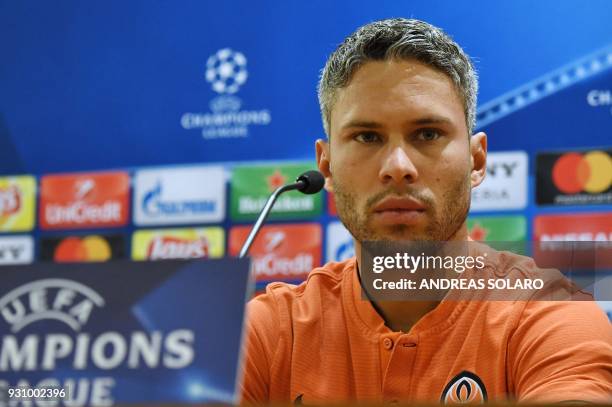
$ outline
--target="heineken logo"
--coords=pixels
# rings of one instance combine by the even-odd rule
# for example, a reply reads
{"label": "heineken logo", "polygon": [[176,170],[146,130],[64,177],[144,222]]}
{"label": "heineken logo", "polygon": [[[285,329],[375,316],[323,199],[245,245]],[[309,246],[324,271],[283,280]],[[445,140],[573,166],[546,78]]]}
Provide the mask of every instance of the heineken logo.
{"label": "heineken logo", "polygon": [[[293,181],[303,172],[313,168],[313,164],[289,164],[276,166],[247,166],[235,168],[232,175],[231,190],[231,215],[233,220],[240,221],[254,220],[264,206],[271,193],[281,186]],[[276,202],[270,215],[271,218],[282,219],[291,219],[318,216],[322,209],[321,195],[305,195],[295,191],[291,191],[282,195]]]}

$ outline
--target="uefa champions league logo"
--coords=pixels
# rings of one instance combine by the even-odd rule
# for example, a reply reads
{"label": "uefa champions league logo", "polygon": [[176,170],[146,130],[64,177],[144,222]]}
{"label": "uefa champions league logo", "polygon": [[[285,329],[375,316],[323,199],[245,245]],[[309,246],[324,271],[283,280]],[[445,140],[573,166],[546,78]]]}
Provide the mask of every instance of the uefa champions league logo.
{"label": "uefa champions league logo", "polygon": [[209,57],[206,64],[206,80],[211,84],[214,91],[220,94],[235,94],[246,81],[248,76],[248,72],[246,68],[247,60],[245,56],[240,52],[234,51],[229,48],[224,48]]}
{"label": "uefa champions league logo", "polygon": [[55,278],[38,280],[23,285],[14,289],[0,298],[0,315],[11,328],[11,332],[18,332],[31,323],[47,319],[60,321],[67,325],[75,331],[79,331],[88,320],[92,311],[105,305],[104,299],[95,291],[89,287],[72,280]]}
{"label": "uefa champions league logo", "polygon": [[224,139],[249,137],[251,126],[266,126],[270,124],[272,119],[270,109],[242,109],[243,100],[236,95],[241,88],[246,82],[249,75],[247,68],[247,59],[245,54],[227,47],[220,49],[208,57],[206,63],[205,78],[217,96],[209,100],[210,112],[186,112],[181,117],[181,127],[186,130],[200,129],[203,139]]}

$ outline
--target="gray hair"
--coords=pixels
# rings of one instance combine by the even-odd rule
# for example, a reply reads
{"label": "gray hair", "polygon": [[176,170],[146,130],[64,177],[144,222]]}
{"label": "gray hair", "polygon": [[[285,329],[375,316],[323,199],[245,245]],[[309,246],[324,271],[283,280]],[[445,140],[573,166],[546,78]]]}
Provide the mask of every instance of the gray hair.
{"label": "gray hair", "polygon": [[356,70],[368,61],[401,60],[413,58],[442,72],[451,79],[463,102],[466,122],[469,134],[473,132],[475,125],[478,83],[477,74],[469,57],[451,38],[440,29],[425,22],[413,19],[396,18],[373,22],[362,27],[345,39],[329,57],[322,71],[318,87],[318,95],[325,133],[330,136],[330,126],[331,110],[336,100],[337,90],[347,86]]}

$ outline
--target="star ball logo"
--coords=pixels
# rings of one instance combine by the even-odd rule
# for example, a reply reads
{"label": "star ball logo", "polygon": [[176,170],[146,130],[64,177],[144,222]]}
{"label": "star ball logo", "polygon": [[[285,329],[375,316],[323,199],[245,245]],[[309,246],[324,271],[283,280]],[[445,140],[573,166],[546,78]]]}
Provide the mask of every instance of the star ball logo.
{"label": "star ball logo", "polygon": [[208,58],[206,66],[206,80],[211,84],[214,91],[221,94],[235,94],[246,81],[248,77],[248,72],[246,68],[247,60],[245,56],[240,52],[236,52],[228,48],[224,48]]}
{"label": "star ball logo", "polygon": [[612,203],[612,165],[611,150],[584,150],[559,153],[543,153],[538,155],[536,161],[537,172],[536,195],[537,204],[577,205],[606,204]]}
{"label": "star ball logo", "polygon": [[249,74],[247,67],[247,59],[244,53],[228,48],[222,48],[207,58],[204,79],[210,84],[212,91],[219,95],[209,102],[210,112],[188,112],[183,114],[181,118],[181,126],[186,130],[201,129],[202,137],[206,139],[248,138],[250,127],[256,125],[265,126],[271,123],[271,113],[269,109],[242,110],[243,100],[235,95],[246,84]]}

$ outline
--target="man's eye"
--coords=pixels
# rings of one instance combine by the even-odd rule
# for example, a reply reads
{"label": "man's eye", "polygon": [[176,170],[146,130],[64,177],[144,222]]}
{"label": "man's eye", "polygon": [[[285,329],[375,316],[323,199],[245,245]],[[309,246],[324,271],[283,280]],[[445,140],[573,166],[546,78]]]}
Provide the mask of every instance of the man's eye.
{"label": "man's eye", "polygon": [[420,140],[427,141],[433,141],[438,139],[441,135],[439,131],[431,129],[424,129],[419,132],[417,136]]}
{"label": "man's eye", "polygon": [[380,139],[379,135],[375,133],[367,132],[363,132],[365,133],[359,133],[353,138],[357,141],[368,144],[371,143],[378,142]]}

